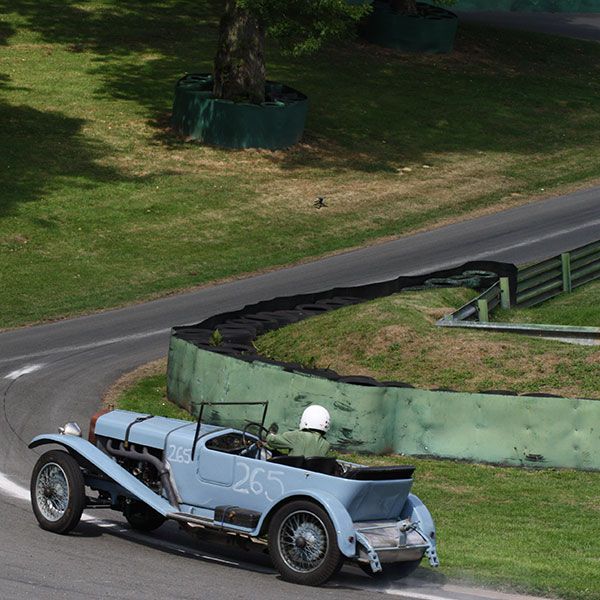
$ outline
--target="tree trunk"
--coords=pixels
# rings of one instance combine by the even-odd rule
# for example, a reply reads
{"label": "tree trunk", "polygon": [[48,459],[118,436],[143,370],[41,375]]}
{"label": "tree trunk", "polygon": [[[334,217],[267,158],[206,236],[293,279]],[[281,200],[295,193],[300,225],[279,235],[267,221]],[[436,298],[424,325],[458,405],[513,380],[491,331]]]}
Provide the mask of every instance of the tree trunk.
{"label": "tree trunk", "polygon": [[264,27],[247,11],[239,8],[234,0],[226,0],[224,13],[220,22],[218,46],[215,62],[213,90],[215,97],[240,102],[247,102],[259,104],[265,100],[265,82],[266,78],[264,52],[264,40],[265,36]]}
{"label": "tree trunk", "polygon": [[393,10],[399,13],[404,14],[409,14],[413,15],[417,14],[417,7],[416,0],[391,0],[391,6]]}

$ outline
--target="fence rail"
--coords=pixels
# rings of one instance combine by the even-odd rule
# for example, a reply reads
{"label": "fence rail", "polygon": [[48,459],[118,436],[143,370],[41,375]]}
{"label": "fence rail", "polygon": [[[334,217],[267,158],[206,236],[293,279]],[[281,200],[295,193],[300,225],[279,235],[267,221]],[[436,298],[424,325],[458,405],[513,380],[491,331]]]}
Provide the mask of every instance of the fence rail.
{"label": "fence rail", "polygon": [[532,307],[565,292],[569,292],[584,284],[600,278],[600,240],[540,262],[523,267],[518,270],[516,288],[511,296],[509,278],[502,277],[488,289],[453,313],[440,319],[437,324],[444,327],[467,327],[543,335],[548,337],[597,339],[600,335],[600,328],[540,325],[530,324],[489,323],[489,316],[497,307],[510,308],[511,304],[521,307]]}
{"label": "fence rail", "polygon": [[570,292],[576,288],[600,277],[600,242],[594,242],[535,264],[520,268],[517,275],[516,304],[523,307],[530,307],[541,303],[564,292]]}
{"label": "fence rail", "polygon": [[465,321],[474,321],[486,323],[489,319],[489,314],[499,306],[509,307],[509,298],[510,294],[508,278],[501,278],[478,296],[467,303],[450,315],[444,317],[437,323],[440,325],[447,325],[450,323],[457,323]]}

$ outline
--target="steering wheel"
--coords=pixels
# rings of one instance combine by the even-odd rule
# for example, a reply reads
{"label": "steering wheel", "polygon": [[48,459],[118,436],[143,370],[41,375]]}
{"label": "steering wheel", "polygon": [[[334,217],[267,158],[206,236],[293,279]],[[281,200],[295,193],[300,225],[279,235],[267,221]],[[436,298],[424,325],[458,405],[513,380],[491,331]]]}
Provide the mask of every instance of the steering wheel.
{"label": "steering wheel", "polygon": [[242,432],[242,442],[247,451],[251,446],[255,445],[256,441],[248,437],[249,430],[252,428],[256,429],[256,435],[262,443],[264,442],[269,432],[262,424],[256,422],[248,421],[244,428]]}

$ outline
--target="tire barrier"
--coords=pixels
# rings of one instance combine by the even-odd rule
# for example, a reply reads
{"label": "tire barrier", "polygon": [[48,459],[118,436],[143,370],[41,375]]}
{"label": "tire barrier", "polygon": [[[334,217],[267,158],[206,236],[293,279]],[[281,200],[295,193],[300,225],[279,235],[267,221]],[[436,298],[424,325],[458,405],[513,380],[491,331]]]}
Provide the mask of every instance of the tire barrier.
{"label": "tire barrier", "polygon": [[[336,288],[320,292],[277,298],[244,307],[240,310],[213,316],[196,325],[173,328],[171,337],[183,340],[194,348],[251,361],[257,360],[290,368],[285,362],[272,361],[258,355],[252,343],[257,336],[267,332],[325,312],[406,290],[423,289],[442,286],[455,287],[458,281],[479,289],[486,288],[500,277],[506,277],[516,286],[517,268],[512,264],[487,261],[468,262],[462,266],[426,275],[400,277],[387,281],[348,288]],[[181,406],[190,407],[190,398],[178,391],[189,389],[189,385],[177,386],[174,381],[189,379],[192,375],[185,369],[180,373],[181,365],[187,365],[189,361],[170,354],[168,365],[168,397]],[[342,376],[328,369],[312,369],[296,366],[293,370],[336,380]],[[373,379],[367,384],[362,377],[346,376],[364,385],[382,385]],[[408,385],[398,381],[396,385]]]}
{"label": "tire barrier", "polygon": [[204,341],[209,344],[214,331],[218,329],[221,334],[225,331],[232,337],[250,337],[259,331],[263,333],[327,311],[390,295],[405,290],[414,290],[438,287],[454,287],[466,285],[480,290],[486,289],[501,277],[508,278],[512,287],[516,287],[517,269],[513,264],[488,261],[473,261],[451,269],[415,276],[402,276],[391,280],[347,288],[336,288],[319,292],[275,298],[247,306],[239,310],[212,316],[196,325],[173,327],[173,335],[194,343]]}

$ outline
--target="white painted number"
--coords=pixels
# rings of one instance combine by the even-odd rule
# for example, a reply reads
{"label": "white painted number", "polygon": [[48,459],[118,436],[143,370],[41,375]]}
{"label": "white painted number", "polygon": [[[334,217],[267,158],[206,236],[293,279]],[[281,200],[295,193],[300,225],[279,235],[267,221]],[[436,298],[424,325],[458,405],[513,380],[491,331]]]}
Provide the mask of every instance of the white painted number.
{"label": "white painted number", "polygon": [[269,471],[267,475],[267,480],[276,483],[280,487],[279,491],[275,493],[274,497],[269,496],[268,492],[265,492],[265,495],[268,501],[272,501],[279,496],[283,495],[284,491],[284,485],[281,479],[276,476],[284,474],[280,471]]}
{"label": "white painted number", "polygon": [[285,474],[281,471],[266,471],[262,466],[251,470],[248,464],[244,462],[237,462],[242,471],[241,476],[234,484],[232,490],[244,494],[264,495],[266,499],[270,502],[284,493],[284,484],[279,476]]}
{"label": "white painted number", "polygon": [[245,475],[233,485],[233,490],[240,493],[248,494],[249,490],[244,488],[244,487],[250,476],[250,469],[248,465],[244,463],[238,463],[241,468],[245,471]]}
{"label": "white painted number", "polygon": [[260,481],[256,481],[257,476],[261,473],[265,473],[265,470],[261,468],[256,468],[252,473],[250,480],[250,489],[255,495],[259,495],[263,493],[264,488]]}
{"label": "white painted number", "polygon": [[169,462],[176,463],[189,464],[191,461],[191,448],[186,448],[181,446],[169,445],[168,450],[168,454],[167,458]]}

